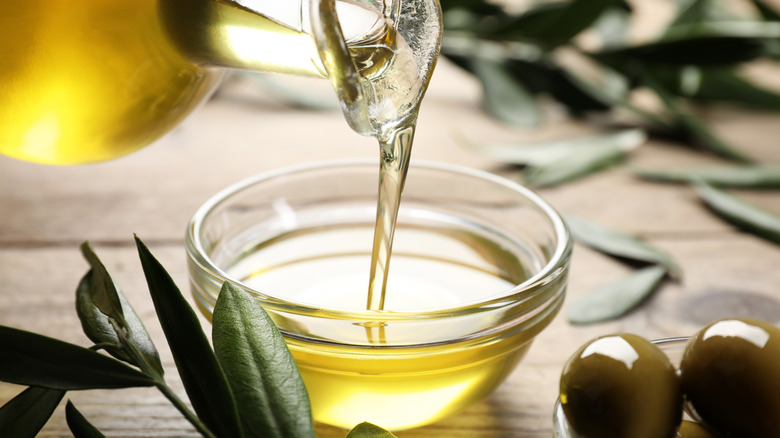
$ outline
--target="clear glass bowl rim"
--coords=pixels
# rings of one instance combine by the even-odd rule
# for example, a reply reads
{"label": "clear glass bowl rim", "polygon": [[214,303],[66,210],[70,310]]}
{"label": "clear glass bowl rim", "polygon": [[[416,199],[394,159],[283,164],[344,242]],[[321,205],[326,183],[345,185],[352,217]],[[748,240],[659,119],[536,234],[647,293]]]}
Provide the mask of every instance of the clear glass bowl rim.
{"label": "clear glass bowl rim", "polygon": [[[546,286],[562,274],[571,256],[573,241],[565,222],[553,207],[533,191],[513,181],[488,172],[451,164],[427,161],[415,161],[410,164],[412,176],[415,168],[446,172],[484,180],[516,192],[527,200],[551,222],[556,240],[556,246],[547,263],[535,275],[511,289],[483,300],[461,304],[456,307],[417,312],[408,311],[349,310],[324,308],[320,306],[311,306],[282,299],[253,289],[231,278],[206,255],[200,236],[203,223],[211,212],[234,195],[252,186],[292,174],[298,174],[338,167],[361,167],[372,166],[379,170],[379,162],[369,159],[354,158],[320,161],[286,167],[262,173],[246,178],[224,188],[205,201],[194,213],[188,225],[185,238],[186,250],[191,260],[203,271],[220,283],[229,281],[239,285],[259,299],[268,310],[312,315],[316,313],[318,318],[375,321],[379,313],[383,321],[446,318],[489,311],[521,301],[531,300],[546,292]],[[559,297],[555,295],[538,302],[536,306],[542,306]]]}

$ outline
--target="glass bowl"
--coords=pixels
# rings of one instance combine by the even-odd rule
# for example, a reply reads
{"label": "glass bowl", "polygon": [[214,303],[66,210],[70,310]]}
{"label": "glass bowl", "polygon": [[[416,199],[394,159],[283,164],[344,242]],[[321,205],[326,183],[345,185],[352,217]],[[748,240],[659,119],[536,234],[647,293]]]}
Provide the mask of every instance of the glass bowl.
{"label": "glass bowl", "polygon": [[[678,369],[689,337],[676,337],[674,338],[667,338],[650,341],[660,348],[669,358],[673,365]],[[577,438],[581,436],[571,429],[565,415],[559,398],[557,399],[554,406],[553,413],[553,434],[554,438]]]}
{"label": "glass bowl", "polygon": [[352,160],[312,164],[275,171],[240,182],[211,197],[193,216],[186,237],[191,286],[198,307],[209,318],[222,282],[232,280],[256,297],[272,317],[288,343],[309,392],[315,420],[348,429],[365,420],[393,430],[415,427],[446,417],[482,399],[505,379],[529,348],[533,340],[556,315],[564,298],[572,241],[560,216],[536,194],[513,182],[488,173],[442,164],[412,164],[404,191],[389,272],[385,310],[365,310],[373,230],[376,214],[378,162]]}

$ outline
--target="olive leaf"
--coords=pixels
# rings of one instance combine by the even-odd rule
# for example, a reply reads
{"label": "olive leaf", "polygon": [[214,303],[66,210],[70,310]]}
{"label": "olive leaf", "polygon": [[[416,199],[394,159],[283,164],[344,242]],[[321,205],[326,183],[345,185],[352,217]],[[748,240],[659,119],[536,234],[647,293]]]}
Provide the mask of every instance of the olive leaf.
{"label": "olive leaf", "polygon": [[640,304],[655,290],[665,277],[667,268],[660,265],[652,265],[638,270],[634,273],[613,283],[603,286],[572,302],[568,308],[567,317],[569,321],[575,324],[587,324],[609,320],[622,316]]}
{"label": "olive leaf", "polygon": [[615,7],[605,10],[604,12],[594,24],[593,27],[599,36],[603,47],[606,49],[617,49],[625,46],[628,38],[631,14],[624,8]]}
{"label": "olive leaf", "polygon": [[104,438],[104,435],[87,420],[77,409],[69,399],[66,404],[66,420],[70,430],[74,437],[75,438]]}
{"label": "olive leaf", "polygon": [[493,144],[481,143],[475,143],[460,135],[458,139],[461,144],[491,159],[509,164],[535,166],[551,164],[563,159],[575,153],[579,150],[586,150],[611,149],[627,152],[639,146],[646,140],[646,135],[640,130],[634,128],[603,134],[537,142]]}
{"label": "olive leaf", "polygon": [[503,62],[479,57],[470,58],[471,69],[482,84],[485,105],[489,113],[499,120],[508,123],[523,126],[535,126],[541,124],[542,116],[533,94],[529,93],[525,87],[518,81],[513,80]]}
{"label": "olive leaf", "polygon": [[362,422],[354,427],[347,435],[346,438],[395,438],[396,436],[390,432],[380,427],[368,422]]}
{"label": "olive leaf", "polygon": [[47,422],[65,394],[65,390],[52,389],[32,386],[26,389],[5,404],[0,409],[0,436],[5,437],[24,438],[28,437],[32,438],[36,437],[41,429]]}
{"label": "olive leaf", "polygon": [[93,250],[89,242],[84,242],[81,246],[82,254],[89,263],[94,273],[90,286],[87,290],[95,306],[104,314],[114,319],[122,326],[126,326],[122,309],[122,305],[119,299],[115,284],[106,269]]}
{"label": "olive leaf", "polygon": [[572,68],[567,69],[570,79],[584,92],[590,94],[593,98],[603,102],[615,108],[621,109],[631,114],[647,127],[666,134],[673,133],[677,125],[663,116],[655,114],[631,103],[629,99],[629,94],[631,82],[627,74],[607,66],[602,66],[602,77],[599,81],[583,75]]}
{"label": "olive leaf", "polygon": [[644,142],[646,137],[642,131],[633,130],[602,137],[603,142],[597,142],[585,147],[571,149],[570,153],[554,161],[532,165],[525,173],[524,180],[527,185],[534,187],[550,186],[573,180],[606,168],[622,160],[630,150],[634,149]]}
{"label": "olive leaf", "polygon": [[[165,374],[158,353],[145,327],[120,289],[116,287],[111,277],[89,243],[85,241],[80,248],[93,268],[81,279],[76,292],[76,308],[84,333],[94,342],[100,345],[113,356],[144,369],[150,369],[159,376]],[[105,313],[97,306],[96,302],[108,303],[109,314]],[[119,334],[108,318],[114,319],[119,327]],[[114,316],[122,318],[118,320]]]}
{"label": "olive leaf", "polygon": [[537,188],[556,185],[573,180],[609,167],[621,161],[625,154],[623,150],[610,148],[595,148],[591,150],[578,150],[559,160],[545,165],[534,166],[526,170],[524,177],[524,181],[526,185]]}
{"label": "olive leaf", "polygon": [[242,433],[236,403],[226,377],[212,350],[196,315],[167,272],[142,241],[135,236],[140,259],[157,315],[167,340],[185,389],[195,411],[204,424],[219,437],[242,437]]}
{"label": "olive leaf", "polygon": [[[765,54],[763,35],[758,31],[745,35],[741,29],[726,25],[722,28],[706,27],[700,24],[671,27],[663,39],[645,44],[605,50],[591,54],[595,59],[620,70],[637,71],[638,68],[650,65],[703,65],[720,66],[745,62],[758,58]],[[767,34],[772,31],[767,27]]]}
{"label": "olive leaf", "polygon": [[672,69],[666,72],[662,70],[656,70],[656,78],[664,81],[664,85],[671,93],[689,98],[702,103],[717,102],[725,102],[757,109],[771,111],[780,111],[780,94],[764,87],[759,86],[743,77],[732,68],[704,68],[690,66],[679,69]]}
{"label": "olive leaf", "polygon": [[572,0],[574,1],[544,4],[516,17],[511,21],[496,31],[496,36],[530,38],[541,42],[550,47],[558,46],[567,42],[587,28],[597,20],[605,10],[623,4],[622,0]]}
{"label": "olive leaf", "polygon": [[41,335],[0,325],[0,349],[3,353],[3,357],[0,361],[0,381],[19,384],[65,390],[122,388],[153,385],[154,381],[142,373],[117,360],[92,350]]}
{"label": "olive leaf", "polygon": [[703,181],[699,181],[694,184],[697,193],[704,203],[714,212],[723,219],[741,229],[780,245],[780,216],[756,206],[736,196],[727,193]]}
{"label": "olive leaf", "polygon": [[603,112],[610,109],[610,103],[581,85],[567,68],[555,64],[546,58],[530,61],[519,59],[507,59],[506,64],[510,73],[515,80],[520,82],[535,95],[546,93],[566,106],[573,115],[582,115],[592,112]]}
{"label": "olive leaf", "polygon": [[[750,163],[752,159],[722,139],[686,105],[723,101],[770,111],[778,111],[778,93],[760,86],[737,73],[741,64],[748,61],[780,59],[780,14],[762,0],[752,0],[757,13],[746,17],[744,9],[716,0],[679,0],[679,13],[659,32],[660,38],[646,43],[631,44],[625,36],[632,21],[634,10],[627,2],[606,0],[579,0],[563,2],[533,2],[523,11],[478,0],[454,0],[443,5],[445,30],[441,54],[476,76],[476,70],[466,60],[477,57],[488,58],[501,65],[502,80],[508,89],[521,87],[525,101],[530,97],[550,97],[563,105],[574,117],[586,117],[597,111],[603,114],[594,121],[612,120],[621,123],[624,119],[611,116],[630,113],[636,126],[645,128],[650,135],[699,148],[739,162]],[[651,112],[630,98],[640,89],[656,94],[664,104],[664,108]],[[592,38],[580,40],[572,37],[593,29],[589,36],[601,36],[601,47],[594,47]],[[611,78],[622,77],[627,87],[613,88]],[[510,99],[494,88],[484,88],[498,98]],[[537,109],[538,104],[531,103],[525,107]],[[594,81],[594,77],[611,79]]]}
{"label": "olive leaf", "polygon": [[665,168],[661,169],[639,168],[634,170],[635,175],[644,179],[664,182],[683,183],[702,181],[722,187],[732,187],[761,189],[780,188],[780,166],[768,165],[749,165],[745,166],[723,166],[688,168]]}
{"label": "olive leaf", "polygon": [[637,238],[574,215],[565,215],[565,221],[576,241],[612,256],[646,263],[662,265],[672,278],[679,279],[682,275],[682,271],[676,262],[664,252]]}
{"label": "olive leaf", "polygon": [[457,134],[456,139],[462,146],[493,160],[503,163],[524,166],[550,163],[567,156],[574,148],[584,144],[588,145],[592,142],[587,137],[531,143],[477,143],[470,140],[461,134]]}
{"label": "olive leaf", "polygon": [[212,336],[216,355],[223,367],[231,385],[240,410],[240,415],[246,436],[283,437],[315,437],[308,394],[296,364],[281,334],[260,304],[245,291],[226,281],[222,287],[214,308],[212,323]]}
{"label": "olive leaf", "polygon": [[654,79],[652,74],[648,72],[645,76],[645,82],[659,97],[670,113],[673,114],[678,125],[676,128],[682,132],[677,133],[689,139],[689,140],[711,152],[725,158],[738,162],[748,164],[753,162],[753,159],[729,145],[710,130],[704,122],[703,122],[690,111],[684,108],[658,81]]}
{"label": "olive leaf", "polygon": [[461,143],[483,155],[504,163],[528,166],[524,179],[525,183],[530,186],[539,187],[555,185],[581,177],[603,169],[623,159],[627,153],[639,146],[646,140],[646,135],[642,130],[630,129],[606,134],[543,142],[521,144],[476,144],[461,137]]}
{"label": "olive leaf", "polygon": [[710,16],[712,9],[712,0],[691,0],[693,1],[682,2],[678,2],[680,8],[678,14],[668,26],[671,27],[689,24],[700,23],[707,20]]}
{"label": "olive leaf", "polygon": [[768,4],[762,0],[752,0],[752,2],[763,18],[767,20],[776,21],[780,21],[780,12],[774,9]]}
{"label": "olive leaf", "polygon": [[503,14],[503,9],[485,0],[447,0],[441,4],[442,10],[446,11],[456,9],[464,9],[474,13],[478,13],[484,15]]}

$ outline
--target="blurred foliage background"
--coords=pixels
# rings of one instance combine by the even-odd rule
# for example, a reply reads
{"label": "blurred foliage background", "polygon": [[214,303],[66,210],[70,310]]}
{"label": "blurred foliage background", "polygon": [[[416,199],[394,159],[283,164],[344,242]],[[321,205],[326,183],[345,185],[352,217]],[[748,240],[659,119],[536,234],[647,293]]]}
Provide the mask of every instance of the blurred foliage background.
{"label": "blurred foliage background", "polygon": [[[486,144],[461,137],[461,143],[488,157],[523,168],[523,183],[533,187],[558,185],[613,166],[651,137],[722,158],[723,166],[669,169],[632,169],[637,178],[690,185],[707,209],[737,228],[780,246],[780,217],[729,192],[728,188],[780,189],[780,165],[759,162],[719,136],[702,114],[712,105],[731,105],[754,111],[780,112],[780,95],[770,84],[759,83],[746,67],[758,64],[776,68],[780,59],[780,5],[764,0],[671,0],[649,4],[670,6],[665,21],[638,30],[647,10],[639,10],[640,3],[621,0],[515,1],[500,3],[483,0],[442,0],[445,27],[442,55],[474,76],[481,84],[485,110],[504,123],[526,127],[542,126],[550,104],[564,109],[567,115],[598,126],[599,135],[533,144]],[[567,318],[574,324],[587,324],[617,318],[643,303],[666,279],[678,281],[682,274],[675,261],[643,240],[577,217],[566,218],[576,241],[638,267],[635,272],[584,295],[569,306]]]}
{"label": "blurred foliage background", "polygon": [[[635,7],[623,0],[583,0],[512,3],[500,4],[484,0],[442,0],[445,28],[442,55],[477,77],[483,86],[485,107],[493,116],[507,123],[530,126],[544,123],[540,100],[551,99],[564,107],[571,116],[611,126],[628,125],[641,128],[651,135],[701,149],[738,163],[752,163],[753,159],[717,136],[697,114],[696,107],[724,102],[765,111],[780,111],[780,94],[753,81],[742,72],[742,67],[749,62],[777,62],[780,58],[780,7],[765,0],[668,0],[675,11],[668,22],[659,24],[656,35],[640,37],[632,29],[637,20]],[[644,93],[643,105],[635,96]]]}

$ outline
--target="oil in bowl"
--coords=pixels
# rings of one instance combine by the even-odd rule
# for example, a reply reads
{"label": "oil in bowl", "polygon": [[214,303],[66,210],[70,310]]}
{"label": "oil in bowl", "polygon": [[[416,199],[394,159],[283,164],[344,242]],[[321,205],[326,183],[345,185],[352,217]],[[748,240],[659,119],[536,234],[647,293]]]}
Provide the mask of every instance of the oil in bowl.
{"label": "oil in bowl", "polygon": [[236,184],[215,195],[196,212],[187,231],[187,246],[192,290],[199,308],[209,318],[222,282],[232,280],[255,296],[274,320],[288,343],[310,396],[314,420],[348,429],[365,420],[395,430],[421,426],[449,416],[484,398],[500,384],[524,356],[533,340],[557,314],[564,297],[572,242],[562,220],[550,206],[528,189],[492,174],[441,164],[413,164],[405,187],[395,235],[384,310],[367,310],[367,294],[376,206],[376,162],[355,160],[312,164],[268,173]]}

